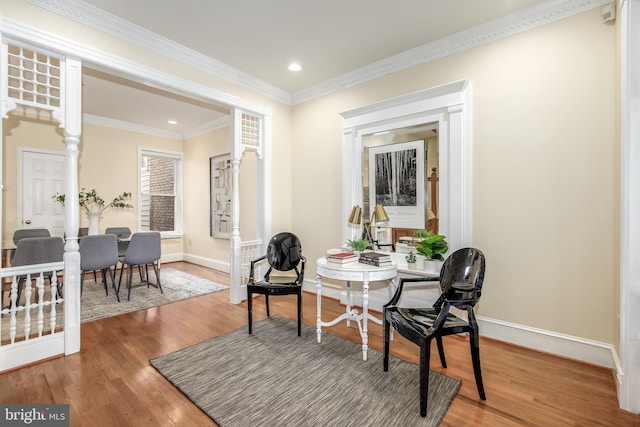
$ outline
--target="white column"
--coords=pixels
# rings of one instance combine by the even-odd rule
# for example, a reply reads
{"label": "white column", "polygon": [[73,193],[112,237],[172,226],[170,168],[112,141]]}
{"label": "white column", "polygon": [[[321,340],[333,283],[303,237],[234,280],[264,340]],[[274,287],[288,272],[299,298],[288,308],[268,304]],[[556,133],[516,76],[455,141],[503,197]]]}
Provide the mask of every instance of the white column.
{"label": "white column", "polygon": [[231,278],[230,301],[233,304],[239,304],[244,298],[242,286],[241,271],[242,266],[241,239],[239,229],[239,213],[240,209],[239,202],[239,167],[240,159],[233,157],[232,160],[232,204],[231,202],[232,220],[231,247]]}
{"label": "white column", "polygon": [[242,136],[241,124],[242,118],[242,112],[238,109],[233,109],[232,114],[231,137],[232,186],[231,214],[232,228],[230,243],[231,256],[230,269],[230,302],[233,304],[240,304],[243,298],[241,271],[242,256],[241,255],[241,241],[239,229],[239,215],[240,209],[239,186],[239,165],[242,154],[241,142]]}
{"label": "white column", "polygon": [[67,58],[65,62],[64,127],[64,131],[66,147],[66,178],[65,229],[66,239],[64,259],[64,265],[65,327],[65,354],[72,354],[80,351],[80,256],[77,238],[79,223],[78,179],[78,147],[81,131],[81,110],[82,66],[80,61]]}
{"label": "white column", "polygon": [[272,142],[271,138],[272,132],[272,118],[268,115],[262,116],[260,148],[257,153],[258,157],[258,172],[257,176],[258,182],[258,191],[257,195],[258,199],[258,234],[262,242],[263,251],[266,251],[266,246],[272,236],[271,226],[272,222],[272,174],[271,170]]}
{"label": "white column", "polygon": [[640,0],[627,0],[622,2],[619,17],[621,24],[621,75],[621,102],[621,217],[620,242],[621,246],[620,277],[620,366],[618,370],[618,394],[619,404],[622,409],[636,413],[640,413],[640,343],[638,328],[640,321],[640,265],[637,261],[640,256],[640,171],[637,166],[640,162]]}

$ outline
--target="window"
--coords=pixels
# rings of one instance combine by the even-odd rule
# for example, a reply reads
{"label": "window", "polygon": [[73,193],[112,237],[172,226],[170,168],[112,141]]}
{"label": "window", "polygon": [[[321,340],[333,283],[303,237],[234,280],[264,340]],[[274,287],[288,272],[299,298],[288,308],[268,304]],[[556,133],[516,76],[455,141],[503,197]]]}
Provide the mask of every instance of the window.
{"label": "window", "polygon": [[179,234],[182,230],[182,154],[146,149],[140,149],[139,201],[140,225],[139,229],[145,231],[158,231],[164,234]]}

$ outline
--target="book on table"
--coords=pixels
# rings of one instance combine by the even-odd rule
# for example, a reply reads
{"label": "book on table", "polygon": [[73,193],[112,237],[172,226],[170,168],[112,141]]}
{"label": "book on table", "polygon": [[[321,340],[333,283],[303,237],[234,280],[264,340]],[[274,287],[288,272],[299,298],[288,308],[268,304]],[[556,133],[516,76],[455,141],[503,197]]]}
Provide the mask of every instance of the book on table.
{"label": "book on table", "polygon": [[337,253],[326,256],[327,262],[333,264],[338,264],[340,265],[358,261],[358,256],[352,253],[348,252],[340,252],[342,253]]}
{"label": "book on table", "polygon": [[393,264],[392,260],[390,255],[381,253],[371,252],[365,252],[360,255],[359,262],[365,264],[376,266],[389,266]]}
{"label": "book on table", "polygon": [[391,257],[389,254],[385,254],[374,252],[365,252],[360,255],[360,260],[364,260],[368,261],[377,262],[377,263],[391,261]]}
{"label": "book on table", "polygon": [[389,266],[393,265],[393,261],[391,260],[385,261],[381,261],[371,260],[364,258],[360,258],[359,261],[360,263],[375,266],[381,267],[385,266]]}

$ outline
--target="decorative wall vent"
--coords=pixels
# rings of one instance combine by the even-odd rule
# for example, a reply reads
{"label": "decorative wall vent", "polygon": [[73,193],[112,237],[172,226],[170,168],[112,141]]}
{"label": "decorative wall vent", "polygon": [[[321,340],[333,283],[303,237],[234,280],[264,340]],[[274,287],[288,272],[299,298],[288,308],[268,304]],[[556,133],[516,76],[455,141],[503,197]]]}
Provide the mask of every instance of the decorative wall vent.
{"label": "decorative wall vent", "polygon": [[243,146],[258,149],[260,148],[261,134],[261,121],[259,117],[251,115],[246,113],[242,113],[241,128],[241,142]]}
{"label": "decorative wall vent", "polygon": [[59,111],[63,109],[63,80],[64,61],[57,57],[17,44],[7,44],[6,53],[7,98],[18,105],[53,111]]}

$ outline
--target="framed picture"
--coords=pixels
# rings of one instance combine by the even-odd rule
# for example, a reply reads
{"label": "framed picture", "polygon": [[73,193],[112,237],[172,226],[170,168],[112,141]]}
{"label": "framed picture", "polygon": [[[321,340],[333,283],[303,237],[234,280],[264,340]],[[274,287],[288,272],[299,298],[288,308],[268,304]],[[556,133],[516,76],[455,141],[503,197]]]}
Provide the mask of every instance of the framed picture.
{"label": "framed picture", "polygon": [[210,235],[216,238],[230,238],[231,234],[231,219],[232,181],[231,159],[230,154],[226,154],[210,158],[210,185],[211,189],[210,196]]}
{"label": "framed picture", "polygon": [[377,203],[383,205],[391,221],[384,227],[425,229],[425,176],[424,172],[425,158],[425,140],[412,141],[369,148],[369,193],[370,207],[374,208]]}

